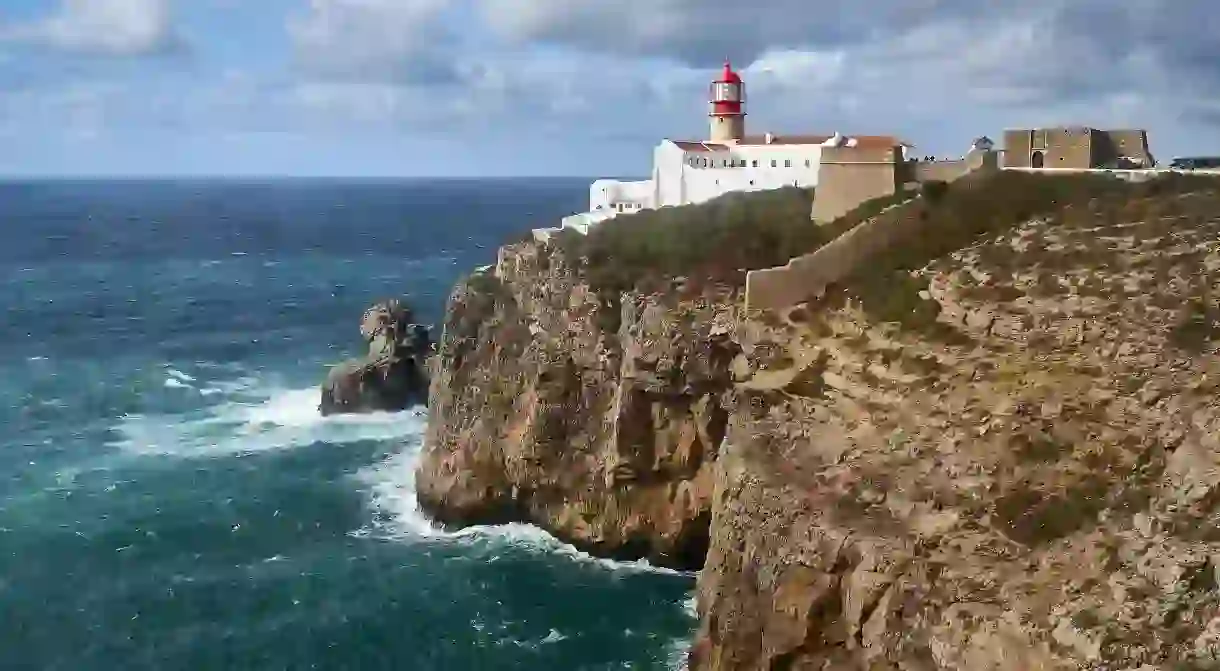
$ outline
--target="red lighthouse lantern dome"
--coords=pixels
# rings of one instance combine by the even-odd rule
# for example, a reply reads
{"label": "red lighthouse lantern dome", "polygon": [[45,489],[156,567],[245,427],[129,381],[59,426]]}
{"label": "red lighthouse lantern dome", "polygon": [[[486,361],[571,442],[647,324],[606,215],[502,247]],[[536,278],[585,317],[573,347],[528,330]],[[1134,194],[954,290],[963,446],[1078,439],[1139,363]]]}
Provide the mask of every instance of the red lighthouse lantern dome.
{"label": "red lighthouse lantern dome", "polygon": [[712,105],[712,114],[743,114],[742,107],[745,101],[745,88],[741,77],[733,70],[730,62],[726,61],[721,75],[711,83],[709,99]]}
{"label": "red lighthouse lantern dome", "polygon": [[709,89],[710,116],[710,139],[716,142],[730,142],[740,140],[744,137],[745,127],[744,112],[745,94],[745,86],[740,76],[734,72],[730,63],[726,60],[720,76],[712,82]]}

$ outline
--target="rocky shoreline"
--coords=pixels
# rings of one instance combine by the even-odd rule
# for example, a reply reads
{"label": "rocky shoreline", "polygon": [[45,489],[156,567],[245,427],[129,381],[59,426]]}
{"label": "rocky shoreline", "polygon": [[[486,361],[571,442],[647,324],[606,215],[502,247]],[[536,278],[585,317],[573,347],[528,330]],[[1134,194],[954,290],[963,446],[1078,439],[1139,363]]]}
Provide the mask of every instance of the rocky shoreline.
{"label": "rocky shoreline", "polygon": [[1211,289],[1220,285],[1220,190],[1201,184],[1125,188],[993,231],[884,276],[893,258],[874,260],[870,271],[885,280],[853,279],[783,313],[745,314],[740,286],[673,280],[668,286],[606,294],[591,285],[582,261],[556,242],[523,242],[501,248],[496,267],[464,279],[451,294],[430,383],[428,435],[416,479],[421,506],[451,525],[527,520],[592,553],[700,571],[697,590],[700,630],[688,660],[695,671],[773,669],[1007,669],[1203,669],[1220,655],[1220,420],[1217,304]]}
{"label": "rocky shoreline", "polygon": [[359,331],[367,347],[367,353],[362,357],[348,360],[331,368],[321,388],[319,411],[323,416],[338,414],[398,411],[426,403],[430,360],[434,353],[429,327],[413,323],[412,310],[396,298],[374,304],[363,314]]}
{"label": "rocky shoreline", "polygon": [[715,324],[732,322],[719,300],[657,301],[655,297],[636,296],[614,307],[602,304],[551,249],[527,244],[504,249],[495,271],[475,275],[457,287],[450,299],[430,395],[429,426],[417,489],[421,505],[441,522],[462,524],[528,520],[576,546],[599,555],[627,559],[646,558],[658,565],[683,569],[699,568],[706,552],[714,458],[722,440],[727,418],[717,399],[728,380],[729,353],[712,333]]}

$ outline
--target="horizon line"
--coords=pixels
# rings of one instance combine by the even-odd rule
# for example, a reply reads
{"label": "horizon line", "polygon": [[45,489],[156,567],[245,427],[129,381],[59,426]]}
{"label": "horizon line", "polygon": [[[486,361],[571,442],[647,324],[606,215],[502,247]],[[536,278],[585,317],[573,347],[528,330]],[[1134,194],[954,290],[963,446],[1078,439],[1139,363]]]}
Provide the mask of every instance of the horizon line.
{"label": "horizon line", "polygon": [[[244,173],[227,174],[219,173],[173,173],[151,174],[121,173],[115,174],[99,173],[87,174],[50,173],[6,174],[0,173],[0,182],[29,181],[75,181],[224,180],[353,180],[380,181],[481,181],[562,180],[594,180],[607,178],[593,175],[411,175],[311,174]],[[620,176],[610,179],[636,179],[640,177]]]}

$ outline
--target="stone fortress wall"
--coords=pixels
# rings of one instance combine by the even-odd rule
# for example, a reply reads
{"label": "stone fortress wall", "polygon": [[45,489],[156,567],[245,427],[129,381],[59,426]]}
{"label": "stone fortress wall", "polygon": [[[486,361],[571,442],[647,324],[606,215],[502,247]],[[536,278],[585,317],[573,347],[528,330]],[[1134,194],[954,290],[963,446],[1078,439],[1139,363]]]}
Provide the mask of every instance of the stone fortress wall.
{"label": "stone fortress wall", "polygon": [[[946,161],[902,161],[897,147],[882,151],[837,147],[824,150],[812,217],[819,224],[829,223],[867,201],[933,181],[951,182],[969,174],[1005,169],[1093,170],[1131,167],[1150,168],[1156,164],[1149,147],[1147,131],[1135,129],[1101,130],[1085,127],[1005,130],[1003,153],[979,143],[962,159]],[[919,232],[896,216],[882,214],[864,222],[815,252],[791,260],[785,266],[752,271],[747,274],[746,310],[782,309],[820,295],[829,284],[839,281],[879,252]]]}
{"label": "stone fortress wall", "polygon": [[[903,160],[898,146],[882,150],[836,147],[824,149],[818,187],[814,200],[812,218],[818,224],[828,223],[872,199],[893,195],[904,189],[916,193],[920,184],[932,181],[951,182],[973,173],[999,170],[999,152],[989,149],[973,149],[964,158],[946,161],[924,160]],[[781,309],[807,300],[820,294],[829,284],[841,280],[874,255],[915,232],[902,217],[884,212],[858,225],[813,253],[792,259],[785,266],[751,271],[747,275],[746,310]]]}
{"label": "stone fortress wall", "polygon": [[1078,169],[1135,168],[1150,168],[1157,165],[1149,147],[1147,132],[1141,129],[1124,129],[1102,130],[1080,125],[1055,128],[1027,129],[1011,129],[1004,132],[1005,167],[1020,168],[1071,168]]}

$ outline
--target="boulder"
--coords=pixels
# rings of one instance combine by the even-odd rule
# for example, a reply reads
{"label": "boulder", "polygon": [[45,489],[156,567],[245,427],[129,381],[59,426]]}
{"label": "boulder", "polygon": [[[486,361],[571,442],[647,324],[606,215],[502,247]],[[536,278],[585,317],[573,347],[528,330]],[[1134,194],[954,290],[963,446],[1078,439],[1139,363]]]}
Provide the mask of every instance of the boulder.
{"label": "boulder", "polygon": [[361,322],[360,332],[368,346],[367,355],[333,366],[323,384],[319,409],[322,415],[398,411],[426,403],[428,388],[428,362],[433,350],[429,327],[413,323],[412,310],[400,301],[394,299],[380,302],[366,310]]}

